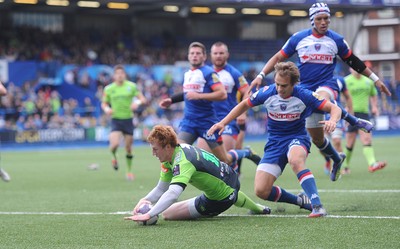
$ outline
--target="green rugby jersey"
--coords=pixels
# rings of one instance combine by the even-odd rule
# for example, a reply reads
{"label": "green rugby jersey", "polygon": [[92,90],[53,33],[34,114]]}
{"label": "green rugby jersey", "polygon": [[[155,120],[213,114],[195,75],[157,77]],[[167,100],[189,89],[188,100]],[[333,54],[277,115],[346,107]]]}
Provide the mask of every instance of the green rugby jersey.
{"label": "green rugby jersey", "polygon": [[239,189],[238,175],[225,163],[221,163],[215,155],[190,145],[186,144],[182,144],[176,147],[172,159],[172,163],[168,162],[163,162],[161,167],[160,180],[166,182],[175,183],[186,186],[189,183],[198,189],[204,192],[206,197],[212,200],[222,200],[229,196],[235,189]]}
{"label": "green rugby jersey", "polygon": [[126,80],[120,85],[118,85],[114,82],[106,86],[104,90],[103,98],[103,102],[109,103],[113,111],[112,118],[119,119],[128,119],[133,117],[133,112],[131,109],[131,105],[133,97],[138,96],[139,92],[135,83]]}
{"label": "green rugby jersey", "polygon": [[369,114],[369,101],[370,97],[377,95],[377,90],[373,81],[370,79],[362,75],[360,79],[358,79],[353,75],[349,75],[345,77],[345,82],[348,90],[352,98],[354,112],[365,113]]}

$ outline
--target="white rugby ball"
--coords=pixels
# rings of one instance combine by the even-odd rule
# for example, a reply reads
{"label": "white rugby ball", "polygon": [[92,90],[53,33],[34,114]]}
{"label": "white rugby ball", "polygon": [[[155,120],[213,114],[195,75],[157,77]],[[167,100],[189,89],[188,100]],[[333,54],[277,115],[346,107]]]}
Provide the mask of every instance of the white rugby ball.
{"label": "white rugby ball", "polygon": [[[145,214],[150,211],[153,206],[151,204],[143,203],[139,208],[137,213],[140,214]],[[155,225],[157,223],[158,219],[158,215],[155,216],[146,221],[138,221],[137,223],[140,225],[145,225],[143,226],[150,225]]]}

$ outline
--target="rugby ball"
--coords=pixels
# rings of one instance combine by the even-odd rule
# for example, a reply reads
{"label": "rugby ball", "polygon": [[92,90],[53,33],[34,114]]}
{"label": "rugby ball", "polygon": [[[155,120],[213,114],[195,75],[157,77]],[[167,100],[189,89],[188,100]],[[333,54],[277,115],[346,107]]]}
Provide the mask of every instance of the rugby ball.
{"label": "rugby ball", "polygon": [[[139,214],[145,214],[149,212],[153,206],[151,204],[145,203],[139,207],[139,208],[137,212]],[[138,221],[137,223],[140,225],[145,225],[143,226],[150,225],[155,225],[157,223],[158,219],[158,215],[155,216],[146,221]]]}

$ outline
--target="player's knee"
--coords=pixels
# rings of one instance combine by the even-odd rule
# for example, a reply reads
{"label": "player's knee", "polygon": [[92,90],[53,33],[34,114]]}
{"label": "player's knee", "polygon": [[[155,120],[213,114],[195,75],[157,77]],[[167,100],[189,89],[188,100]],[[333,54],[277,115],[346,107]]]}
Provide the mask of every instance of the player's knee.
{"label": "player's knee", "polygon": [[173,220],[173,216],[172,212],[171,212],[167,210],[163,212],[162,215],[164,220]]}
{"label": "player's knee", "polygon": [[318,147],[320,147],[324,144],[325,140],[325,139],[322,135],[322,137],[321,137],[316,136],[312,137],[312,140],[313,144],[314,144]]}
{"label": "player's knee", "polygon": [[255,186],[255,192],[256,196],[264,200],[267,200],[271,192],[271,189],[267,188],[263,188],[260,186]]}
{"label": "player's knee", "polygon": [[362,139],[362,142],[364,146],[369,146],[367,145],[371,146],[372,142],[372,137],[366,137]]}
{"label": "player's knee", "polygon": [[302,159],[296,158],[291,158],[288,163],[289,163],[292,168],[294,172],[298,172],[302,170],[303,168],[304,163]]}

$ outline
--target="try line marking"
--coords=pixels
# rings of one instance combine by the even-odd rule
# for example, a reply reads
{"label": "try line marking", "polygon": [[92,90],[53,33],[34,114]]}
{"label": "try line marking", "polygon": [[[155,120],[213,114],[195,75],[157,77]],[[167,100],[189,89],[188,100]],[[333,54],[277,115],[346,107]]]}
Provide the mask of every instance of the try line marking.
{"label": "try line marking", "polygon": [[[81,216],[79,215],[86,216],[93,216],[98,215],[102,216],[107,215],[131,215],[131,211],[120,211],[118,212],[0,212],[0,215],[43,215],[66,216],[70,215]],[[267,215],[261,215],[239,214],[222,214],[218,216],[227,217],[254,217],[277,218],[308,218],[308,215],[277,215],[273,214]],[[400,220],[400,216],[368,216],[346,215],[329,215],[324,218],[347,219],[389,219]]]}
{"label": "try line marking", "polygon": [[[318,192],[321,193],[400,193],[400,189],[393,189],[375,190],[371,189],[373,190],[359,189],[361,190],[353,189],[342,189],[344,190],[336,189],[318,189]],[[293,192],[300,192],[304,190],[299,189],[286,189],[286,191]]]}

